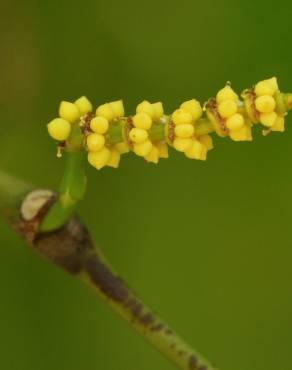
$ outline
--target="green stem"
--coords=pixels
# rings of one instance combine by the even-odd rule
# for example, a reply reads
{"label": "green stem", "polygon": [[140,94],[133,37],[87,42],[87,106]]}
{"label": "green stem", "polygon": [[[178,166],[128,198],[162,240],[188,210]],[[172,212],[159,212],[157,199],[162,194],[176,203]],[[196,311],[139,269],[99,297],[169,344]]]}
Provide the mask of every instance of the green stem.
{"label": "green stem", "polygon": [[83,282],[90,286],[111,308],[149,343],[179,369],[184,370],[216,370],[212,364],[196,351],[165,323],[159,316],[143,303],[116,274],[104,258],[100,256],[99,250],[96,250],[84,259],[84,266],[82,271],[79,276]]}
{"label": "green stem", "polygon": [[59,197],[57,201],[50,210],[41,224],[40,231],[45,232],[51,231],[59,228],[65,224],[75,210],[78,202],[83,199],[86,189],[87,180],[85,172],[85,153],[82,149],[77,151],[68,151],[65,153],[66,159],[65,171],[59,189]]}
{"label": "green stem", "polygon": [[[198,353],[177,334],[155,313],[138,297],[116,273],[104,258],[99,250],[94,247],[86,228],[76,219],[72,218],[67,224],[51,233],[38,233],[39,238],[29,238],[29,243],[45,257],[81,279],[85,284],[90,286],[106,303],[116,313],[124,320],[148,342],[169,360],[180,370],[215,370],[214,366]],[[67,154],[67,165],[61,188],[64,196],[59,198],[58,203],[62,210],[58,216],[70,208],[83,196],[84,188],[84,182],[79,183],[72,180],[71,176],[83,174],[83,167],[81,153],[71,152]],[[18,214],[21,202],[24,196],[33,189],[23,182],[7,174],[0,171],[0,200],[5,209],[10,209],[11,213]],[[17,229],[26,240],[31,230],[25,228]],[[17,226],[18,216],[12,220],[12,224]],[[53,223],[56,227],[56,218]],[[53,214],[49,210],[48,215]],[[67,218],[69,213],[65,213]]]}

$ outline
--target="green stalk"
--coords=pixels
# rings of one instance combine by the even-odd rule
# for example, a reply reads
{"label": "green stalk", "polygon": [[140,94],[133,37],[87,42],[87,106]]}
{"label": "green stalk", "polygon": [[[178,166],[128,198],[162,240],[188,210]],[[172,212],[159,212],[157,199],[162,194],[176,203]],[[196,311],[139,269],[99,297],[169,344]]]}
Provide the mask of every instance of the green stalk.
{"label": "green stalk", "polygon": [[100,256],[99,252],[97,249],[96,252],[92,253],[84,259],[83,270],[79,275],[80,279],[97,293],[115,313],[119,315],[124,320],[149,343],[168,360],[179,369],[184,370],[215,370],[214,366],[200,354],[196,351],[160,318],[158,314],[154,312],[141,301],[118,276],[104,258]]}
{"label": "green stalk", "polygon": [[[0,198],[1,210],[10,210],[16,217],[10,220],[15,230],[19,232],[31,246],[49,260],[58,265],[74,276],[78,278],[92,289],[105,301],[108,306],[124,320],[149,343],[175,365],[180,370],[216,370],[213,366],[178,335],[153,311],[138,297],[116,273],[104,258],[99,250],[94,247],[87,229],[75,218],[68,218],[77,201],[83,197],[85,188],[85,181],[76,181],[75,176],[80,179],[82,174],[84,175],[84,159],[81,152],[68,152],[66,170],[60,188],[62,192],[57,203],[59,208],[55,211],[53,206],[45,218],[47,225],[54,227],[51,233],[43,233],[38,230],[34,230],[29,220],[27,224],[23,220],[19,220],[18,216],[22,199],[33,190],[30,186],[7,174],[0,171]],[[66,217],[68,222],[62,225]]]}
{"label": "green stalk", "polygon": [[83,151],[68,151],[65,153],[66,161],[65,169],[59,190],[59,197],[56,203],[53,205],[41,224],[40,231],[47,232],[60,228],[65,224],[74,212],[79,201],[83,199],[86,191],[87,180],[85,172],[85,152]]}

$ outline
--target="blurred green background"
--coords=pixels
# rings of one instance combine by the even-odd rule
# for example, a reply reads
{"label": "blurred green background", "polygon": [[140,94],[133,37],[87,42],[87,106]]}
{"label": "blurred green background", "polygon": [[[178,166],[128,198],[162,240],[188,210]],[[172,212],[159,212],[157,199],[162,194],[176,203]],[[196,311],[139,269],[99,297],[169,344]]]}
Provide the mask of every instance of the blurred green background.
{"label": "blurred green background", "polygon": [[[286,134],[273,134],[263,139],[259,131],[253,143],[234,143],[229,140],[215,139],[215,146],[206,163],[190,160],[175,152],[158,166],[148,164],[134,155],[124,155],[120,169],[89,170],[89,192],[79,211],[107,256],[137,292],[191,343],[223,370],[291,370],[292,316],[291,221],[292,189],[292,115],[287,118]],[[165,0],[131,1],[44,1],[2,0],[0,4],[0,167],[37,185],[56,188],[65,164],[55,158],[55,146],[46,134],[45,123],[55,116],[60,99],[71,100],[85,94],[96,104],[123,97],[128,112],[133,112],[136,104],[145,98],[153,101],[162,100],[169,113],[184,100],[194,97],[204,101],[230,80],[238,92],[259,80],[276,75],[283,91],[292,91],[291,56],[291,31],[292,5],[287,2],[213,0],[169,2]],[[149,347],[88,290],[77,281],[32,253],[2,220],[0,226],[0,368],[10,370],[45,370],[49,369],[92,370],[169,370],[173,367]]]}

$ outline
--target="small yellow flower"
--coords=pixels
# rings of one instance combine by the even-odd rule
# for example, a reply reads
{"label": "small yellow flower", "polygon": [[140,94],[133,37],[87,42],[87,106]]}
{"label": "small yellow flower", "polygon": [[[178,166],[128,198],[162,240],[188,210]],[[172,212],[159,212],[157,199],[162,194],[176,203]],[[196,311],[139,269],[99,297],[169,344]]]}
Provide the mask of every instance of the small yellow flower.
{"label": "small yellow flower", "polygon": [[191,124],[193,120],[192,115],[188,112],[182,109],[178,109],[174,111],[172,115],[172,121],[173,121],[175,125],[187,124]]}
{"label": "small yellow flower", "polygon": [[87,147],[89,151],[99,151],[104,147],[105,143],[105,139],[103,135],[95,133],[91,134],[90,133],[87,137]]}
{"label": "small yellow flower", "polygon": [[89,163],[97,169],[99,170],[100,169],[107,165],[111,155],[111,151],[106,147],[103,147],[100,151],[96,152],[89,152],[88,155],[88,159]]}
{"label": "small yellow flower", "polygon": [[92,119],[90,123],[90,127],[93,132],[100,134],[105,134],[107,131],[109,127],[109,123],[107,119],[105,117],[101,116],[97,116]]}
{"label": "small yellow flower", "polygon": [[225,100],[218,104],[218,111],[221,117],[224,118],[228,118],[235,114],[237,111],[237,103],[233,100],[232,100],[228,99],[230,100]]}
{"label": "small yellow flower", "polygon": [[74,104],[70,102],[64,101],[63,100],[60,104],[59,109],[59,116],[65,120],[71,123],[73,123],[77,121],[80,117],[80,113],[78,107]]}
{"label": "small yellow flower", "polygon": [[226,85],[225,87],[220,90],[219,91],[216,96],[216,102],[219,104],[224,101],[227,100],[231,100],[237,102],[238,100],[238,96],[233,90],[230,85]]}
{"label": "small yellow flower", "polygon": [[180,108],[184,110],[186,112],[190,114],[191,114],[193,120],[195,121],[199,119],[202,115],[202,108],[200,104],[197,100],[193,99],[192,99],[181,104]]}
{"label": "small yellow flower", "polygon": [[269,113],[273,111],[275,109],[276,105],[275,99],[269,95],[263,95],[256,98],[255,103],[256,109],[261,113]]}
{"label": "small yellow flower", "polygon": [[114,101],[109,103],[109,107],[110,107],[113,113],[113,118],[117,118],[122,117],[126,114],[125,113],[122,99],[117,101]]}
{"label": "small yellow flower", "polygon": [[168,149],[168,145],[165,143],[163,142],[159,142],[155,144],[159,152],[159,157],[162,158],[168,158],[169,156]]}
{"label": "small yellow flower", "polygon": [[259,82],[255,85],[255,94],[258,96],[268,95],[272,96],[278,91],[278,87],[277,80],[275,77],[265,80],[263,80]]}
{"label": "small yellow flower", "polygon": [[162,117],[164,113],[163,106],[161,102],[155,102],[157,103],[153,103],[152,106],[154,111],[153,114],[153,119],[155,122],[159,121],[161,117]]}
{"label": "small yellow flower", "polygon": [[140,128],[145,130],[149,130],[151,128],[152,124],[152,119],[147,113],[143,112],[138,112],[133,118],[133,124],[136,128]]}
{"label": "small yellow flower", "polygon": [[260,116],[260,121],[263,125],[267,127],[271,127],[275,124],[277,119],[277,115],[276,112],[273,111],[269,113],[261,113]]}
{"label": "small yellow flower", "polygon": [[192,136],[193,136],[194,132],[194,126],[190,124],[180,124],[175,127],[175,135],[180,138],[188,138]]}
{"label": "small yellow flower", "polygon": [[206,160],[207,150],[206,146],[198,140],[193,140],[191,147],[186,151],[185,150],[185,154],[188,158],[193,159],[202,160]]}
{"label": "small yellow flower", "polygon": [[176,150],[181,152],[185,152],[192,146],[193,140],[190,138],[175,138],[173,142],[173,146]]}
{"label": "small yellow flower", "polygon": [[96,110],[96,116],[101,116],[105,118],[109,121],[111,121],[115,116],[113,111],[109,103],[107,103],[100,105]]}
{"label": "small yellow flower", "polygon": [[144,100],[144,101],[137,105],[136,112],[137,113],[144,113],[148,115],[151,119],[154,118],[155,110],[155,109],[152,104],[148,101]]}
{"label": "small yellow flower", "polygon": [[71,130],[71,126],[69,122],[62,118],[56,118],[50,122],[47,126],[48,132],[50,136],[54,139],[58,141],[65,141],[69,137]]}
{"label": "small yellow flower", "polygon": [[110,157],[107,163],[107,166],[114,168],[118,168],[120,160],[121,155],[119,151],[115,149],[112,149],[110,155]]}
{"label": "small yellow flower", "polygon": [[146,155],[144,157],[146,161],[151,162],[157,164],[159,160],[159,151],[157,147],[153,145],[151,151]]}
{"label": "small yellow flower", "polygon": [[230,131],[229,136],[230,134],[230,138],[234,141],[251,141],[252,139],[251,130],[251,126],[246,124],[241,128],[241,129],[233,131]]}
{"label": "small yellow flower", "polygon": [[130,140],[134,142],[135,143],[141,143],[147,140],[148,138],[148,133],[146,130],[139,128],[135,128],[131,129],[129,134]]}
{"label": "small yellow flower", "polygon": [[134,153],[138,155],[139,156],[145,157],[146,156],[151,152],[153,145],[151,141],[149,140],[147,140],[143,142],[138,144],[134,144],[133,149]]}
{"label": "small yellow flower", "polygon": [[73,103],[77,106],[81,115],[83,115],[89,112],[92,112],[92,106],[91,102],[86,98],[88,97],[82,96]]}
{"label": "small yellow flower", "polygon": [[285,119],[283,115],[278,115],[276,120],[274,124],[271,128],[272,131],[284,132],[285,130]]}
{"label": "small yellow flower", "polygon": [[242,115],[238,113],[236,113],[230,117],[226,120],[226,126],[229,130],[234,131],[236,131],[242,128],[244,125],[245,124],[244,119]]}

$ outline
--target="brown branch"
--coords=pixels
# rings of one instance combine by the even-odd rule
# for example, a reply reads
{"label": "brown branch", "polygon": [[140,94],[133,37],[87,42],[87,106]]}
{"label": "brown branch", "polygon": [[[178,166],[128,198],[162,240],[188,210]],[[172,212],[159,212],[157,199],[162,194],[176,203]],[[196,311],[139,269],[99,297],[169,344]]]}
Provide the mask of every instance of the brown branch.
{"label": "brown branch", "polygon": [[215,370],[213,366],[185,342],[168,326],[162,321],[158,315],[146,306],[128,286],[114,271],[95,246],[87,229],[76,216],[72,217],[67,224],[55,231],[39,233],[39,227],[43,219],[58,197],[55,192],[44,190],[34,190],[26,195],[18,204],[17,212],[14,212],[14,218],[10,220],[12,226],[25,241],[44,258],[56,264],[71,274],[79,278],[97,292],[109,306],[125,320],[152,345],[180,369],[187,370]]}

